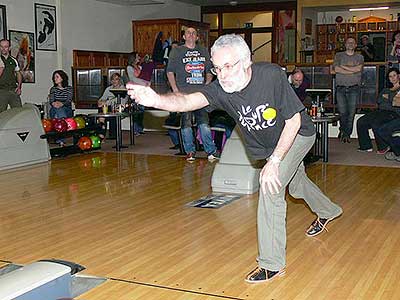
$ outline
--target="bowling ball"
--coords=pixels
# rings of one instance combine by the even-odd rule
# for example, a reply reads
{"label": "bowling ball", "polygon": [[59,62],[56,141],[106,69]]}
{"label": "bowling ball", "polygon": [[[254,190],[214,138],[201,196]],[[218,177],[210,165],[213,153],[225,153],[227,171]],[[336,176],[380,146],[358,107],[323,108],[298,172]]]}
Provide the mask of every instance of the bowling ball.
{"label": "bowling ball", "polygon": [[101,146],[101,140],[97,135],[93,135],[91,136],[90,137],[90,138],[92,142],[92,148],[100,148]]}
{"label": "bowling ball", "polygon": [[42,119],[42,124],[45,132],[47,133],[52,131],[53,129],[52,123],[50,119]]}
{"label": "bowling ball", "polygon": [[65,120],[67,124],[67,131],[69,131],[77,129],[77,125],[76,121],[72,118],[66,118]]}
{"label": "bowling ball", "polygon": [[86,123],[84,119],[81,117],[75,117],[74,119],[77,125],[77,129],[81,129],[85,128]]}
{"label": "bowling ball", "polygon": [[65,120],[63,119],[54,119],[57,121],[54,121],[53,126],[54,130],[58,132],[66,132],[68,127],[68,126]]}
{"label": "bowling ball", "polygon": [[77,144],[80,149],[83,150],[87,150],[91,149],[92,145],[92,141],[89,137],[85,136],[84,136],[79,139]]}
{"label": "bowling ball", "polygon": [[52,127],[53,125],[53,129],[54,131],[54,127],[55,123],[56,123],[60,120],[57,118],[53,118],[52,120],[51,118]]}

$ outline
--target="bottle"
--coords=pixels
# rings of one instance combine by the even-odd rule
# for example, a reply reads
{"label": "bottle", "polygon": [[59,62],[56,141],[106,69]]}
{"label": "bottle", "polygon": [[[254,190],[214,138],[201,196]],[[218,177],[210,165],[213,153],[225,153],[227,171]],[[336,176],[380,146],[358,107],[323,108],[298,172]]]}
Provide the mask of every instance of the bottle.
{"label": "bottle", "polygon": [[325,110],[324,109],[323,102],[320,102],[319,105],[319,110],[318,108],[319,112],[319,117],[323,117],[324,115]]}
{"label": "bottle", "polygon": [[311,111],[311,116],[313,117],[317,117],[317,113],[318,107],[316,102],[312,102]]}

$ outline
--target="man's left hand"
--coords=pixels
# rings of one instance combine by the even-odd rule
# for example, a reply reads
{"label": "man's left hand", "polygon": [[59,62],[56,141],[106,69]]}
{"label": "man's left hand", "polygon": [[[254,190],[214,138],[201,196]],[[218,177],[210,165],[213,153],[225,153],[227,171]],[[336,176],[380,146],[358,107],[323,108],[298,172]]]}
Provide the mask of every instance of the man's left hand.
{"label": "man's left hand", "polygon": [[261,188],[261,192],[269,190],[268,191],[272,194],[278,194],[280,189],[282,185],[279,179],[279,162],[274,162],[270,160],[268,160],[267,164],[264,166],[260,173],[260,180],[259,178]]}

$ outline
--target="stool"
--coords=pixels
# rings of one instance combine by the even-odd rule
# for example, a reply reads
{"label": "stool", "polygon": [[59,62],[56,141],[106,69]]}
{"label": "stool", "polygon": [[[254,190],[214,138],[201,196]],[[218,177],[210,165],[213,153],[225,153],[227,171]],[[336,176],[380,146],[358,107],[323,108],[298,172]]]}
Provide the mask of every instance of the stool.
{"label": "stool", "polygon": [[179,145],[179,153],[175,154],[178,155],[185,155],[185,152],[183,144],[183,140],[181,130],[181,126],[165,125],[161,126],[169,130],[176,130],[178,135]]}

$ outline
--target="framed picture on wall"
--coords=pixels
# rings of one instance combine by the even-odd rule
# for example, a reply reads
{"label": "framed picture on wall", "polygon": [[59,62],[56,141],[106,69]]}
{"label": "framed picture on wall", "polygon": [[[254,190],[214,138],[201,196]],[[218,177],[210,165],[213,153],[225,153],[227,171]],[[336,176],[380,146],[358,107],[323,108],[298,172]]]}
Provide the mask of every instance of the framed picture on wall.
{"label": "framed picture on wall", "polygon": [[53,51],[57,51],[57,37],[56,30],[57,32],[56,23],[56,7],[54,6],[36,3],[35,4],[35,23],[36,45],[36,49],[39,50]]}
{"label": "framed picture on wall", "polygon": [[11,44],[10,48],[11,54],[18,62],[20,70],[22,74],[24,84],[25,83],[35,83],[35,49],[34,45],[35,41],[34,37],[34,33],[11,30],[9,30],[9,39]]}
{"label": "framed picture on wall", "polygon": [[7,38],[7,30],[6,13],[6,6],[4,5],[0,5],[0,39],[4,39]]}

